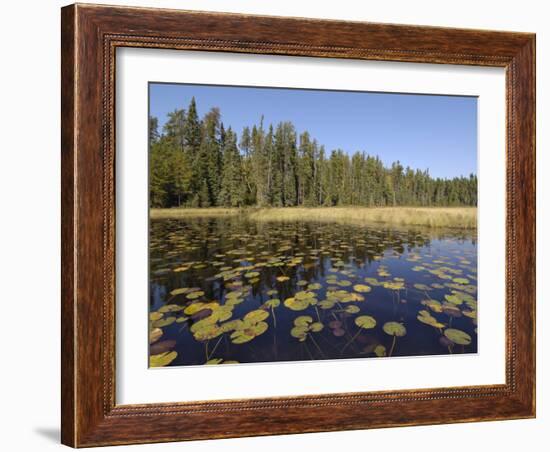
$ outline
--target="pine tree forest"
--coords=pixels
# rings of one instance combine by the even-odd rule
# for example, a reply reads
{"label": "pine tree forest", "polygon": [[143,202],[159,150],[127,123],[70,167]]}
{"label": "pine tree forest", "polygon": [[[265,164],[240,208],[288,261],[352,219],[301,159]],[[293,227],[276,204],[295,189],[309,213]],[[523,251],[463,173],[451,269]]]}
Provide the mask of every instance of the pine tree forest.
{"label": "pine tree forest", "polygon": [[246,127],[239,134],[230,127],[224,127],[220,110],[214,107],[200,119],[198,113],[194,97],[186,110],[178,109],[168,114],[167,120],[160,132],[157,118],[149,117],[150,175],[150,208],[179,207],[279,207],[302,206],[310,207],[353,206],[377,207],[382,206],[477,206],[477,175],[472,175],[444,179],[431,177],[428,170],[405,167],[397,160],[387,167],[378,156],[367,151],[358,151],[350,154],[341,149],[327,149],[306,131],[298,132],[292,123],[264,124],[263,116],[257,124]]}

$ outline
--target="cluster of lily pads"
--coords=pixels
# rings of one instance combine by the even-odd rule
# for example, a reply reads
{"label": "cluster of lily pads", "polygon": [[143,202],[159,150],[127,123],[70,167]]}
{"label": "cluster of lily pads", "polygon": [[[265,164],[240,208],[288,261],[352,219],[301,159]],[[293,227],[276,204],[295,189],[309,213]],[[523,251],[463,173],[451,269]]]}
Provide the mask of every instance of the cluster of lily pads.
{"label": "cluster of lily pads", "polygon": [[[316,359],[361,356],[392,356],[400,352],[402,338],[410,331],[433,336],[433,340],[448,353],[465,352],[477,331],[477,275],[474,250],[466,253],[458,247],[447,254],[435,253],[428,248],[430,237],[420,232],[386,231],[336,225],[317,225],[313,228],[304,224],[246,225],[209,222],[169,221],[153,222],[150,245],[151,257],[151,293],[157,298],[149,316],[150,330],[150,367],[187,364],[230,364],[243,361],[291,359]],[[406,262],[408,274],[394,274],[393,261]],[[465,319],[469,322],[468,332],[464,331]],[[254,359],[247,356],[254,351]]]}

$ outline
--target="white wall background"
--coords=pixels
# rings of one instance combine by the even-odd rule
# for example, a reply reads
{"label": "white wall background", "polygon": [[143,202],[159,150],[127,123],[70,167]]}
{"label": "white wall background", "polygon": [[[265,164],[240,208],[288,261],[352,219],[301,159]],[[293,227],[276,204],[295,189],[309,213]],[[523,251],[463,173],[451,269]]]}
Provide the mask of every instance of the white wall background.
{"label": "white wall background", "polygon": [[[1,318],[2,370],[0,374],[0,443],[5,451],[43,451],[61,449],[59,442],[60,393],[59,386],[60,349],[59,330],[60,306],[60,251],[59,64],[59,34],[61,1],[28,0],[5,2],[2,6],[0,92],[1,157],[0,172],[0,192],[2,199],[2,220],[0,224],[0,281],[4,284],[0,293]],[[550,229],[548,198],[550,194],[550,179],[541,177],[549,168],[548,144],[550,132],[541,125],[549,124],[550,92],[550,33],[545,2],[533,0],[514,1],[502,0],[457,2],[390,0],[384,2],[279,0],[275,3],[256,0],[148,0],[114,0],[117,4],[297,16],[537,32],[537,73],[538,217],[537,226],[538,232],[538,415],[536,420],[513,421],[270,437],[123,447],[115,450],[253,451],[304,450],[357,450],[364,449],[420,451],[442,450],[448,452],[480,449],[486,447],[504,452],[524,449],[543,450],[541,443],[550,426],[550,406],[548,373],[550,340],[542,322],[550,316],[550,309],[545,302],[544,276],[550,269],[543,257],[550,250],[548,237],[541,232]]]}

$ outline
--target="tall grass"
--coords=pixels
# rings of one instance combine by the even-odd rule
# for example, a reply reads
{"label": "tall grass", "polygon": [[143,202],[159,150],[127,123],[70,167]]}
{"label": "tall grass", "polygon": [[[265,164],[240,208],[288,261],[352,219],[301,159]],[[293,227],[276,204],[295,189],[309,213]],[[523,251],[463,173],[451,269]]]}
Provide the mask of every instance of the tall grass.
{"label": "tall grass", "polygon": [[154,219],[183,218],[206,217],[217,217],[235,215],[247,212],[243,209],[214,207],[212,208],[156,208],[150,209],[150,217]]}
{"label": "tall grass", "polygon": [[368,224],[377,223],[398,226],[419,226],[435,228],[449,228],[472,229],[477,227],[477,209],[473,207],[384,207],[377,208],[357,207],[331,207],[315,208],[289,207],[287,208],[254,208],[242,209],[220,208],[189,208],[151,209],[150,214],[152,219],[159,218],[218,217],[223,216],[242,215],[253,221],[298,221],[337,222],[351,224]]}

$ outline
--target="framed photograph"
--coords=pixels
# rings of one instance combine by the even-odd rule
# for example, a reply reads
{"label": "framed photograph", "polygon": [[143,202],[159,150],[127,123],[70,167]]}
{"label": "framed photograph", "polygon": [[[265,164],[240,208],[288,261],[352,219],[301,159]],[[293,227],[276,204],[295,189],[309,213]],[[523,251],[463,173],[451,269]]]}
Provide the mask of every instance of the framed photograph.
{"label": "framed photograph", "polygon": [[62,8],[62,443],[78,447],[523,418],[535,417],[535,38],[533,34],[75,4]]}

